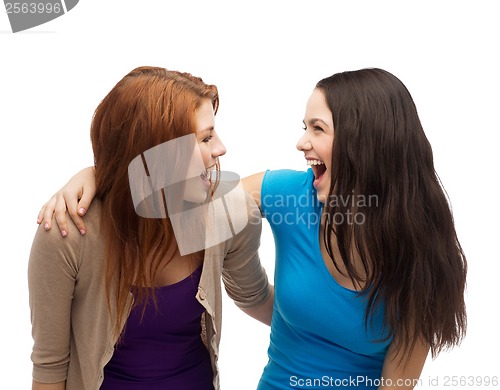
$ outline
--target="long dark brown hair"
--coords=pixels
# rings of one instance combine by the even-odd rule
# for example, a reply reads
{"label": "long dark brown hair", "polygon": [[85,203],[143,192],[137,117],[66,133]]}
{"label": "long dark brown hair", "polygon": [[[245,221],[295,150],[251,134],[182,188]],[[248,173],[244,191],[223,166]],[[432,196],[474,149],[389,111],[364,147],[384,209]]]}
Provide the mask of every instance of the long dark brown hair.
{"label": "long dark brown hair", "polygon": [[106,271],[106,288],[109,306],[112,301],[116,308],[115,334],[119,335],[127,307],[127,299],[132,287],[136,288],[139,303],[152,292],[152,284],[160,266],[173,257],[178,250],[170,220],[166,218],[141,218],[135,212],[129,184],[128,167],[134,158],[155,146],[176,138],[196,132],[194,114],[204,98],[210,100],[216,113],[219,101],[217,87],[205,84],[201,79],[188,74],[155,67],[138,67],[121,79],[102,101],[95,111],[91,127],[91,139],[94,155],[97,198],[101,200],[101,227],[105,249]]}
{"label": "long dark brown hair", "polygon": [[[434,168],[432,149],[421,125],[413,99],[401,81],[389,72],[379,69],[363,69],[335,74],[320,81],[316,87],[324,93],[333,117],[334,137],[331,165],[333,170],[329,197],[343,198],[376,196],[376,205],[336,202],[325,202],[325,246],[337,269],[342,263],[353,283],[362,286],[361,293],[367,300],[366,322],[379,304],[384,307],[384,319],[399,352],[413,349],[419,339],[430,345],[433,358],[442,350],[458,344],[465,335],[466,325],[466,312],[464,300],[467,267],[466,258],[458,240],[448,199]],[[333,216],[362,213],[361,223],[347,223],[348,217],[340,224],[335,223]],[[335,259],[331,234],[335,235],[341,259]],[[362,270],[355,268],[354,253],[361,259]]]}

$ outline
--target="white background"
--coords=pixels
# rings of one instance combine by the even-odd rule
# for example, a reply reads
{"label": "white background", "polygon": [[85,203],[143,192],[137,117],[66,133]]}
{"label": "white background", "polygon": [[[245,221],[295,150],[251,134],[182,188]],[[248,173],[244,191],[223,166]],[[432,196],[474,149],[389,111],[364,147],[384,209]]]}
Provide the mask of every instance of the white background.
{"label": "white background", "polygon": [[[1,253],[0,388],[28,389],[31,381],[31,340],[26,269],[37,213],[42,204],[80,168],[93,164],[88,128],[96,105],[122,76],[138,65],[155,65],[193,73],[218,86],[222,103],[215,123],[228,151],[222,162],[224,168],[245,175],[268,169],[285,168],[306,169],[302,155],[294,147],[300,135],[305,103],[317,80],[337,72],[368,67],[381,67],[401,78],[412,94],[434,151],[436,168],[451,199],[457,231],[469,262],[467,301],[469,322],[468,335],[460,347],[427,361],[420,388],[451,388],[444,383],[451,376],[499,376],[498,299],[498,217],[498,156],[500,64],[498,58],[499,23],[494,1],[421,1],[412,3],[393,1],[362,1],[242,2],[83,0],[65,16],[22,33],[12,34],[5,11],[0,4],[0,115],[1,143],[0,242]],[[220,364],[223,389],[254,389],[266,362],[269,328],[245,316],[225,297]],[[264,222],[261,259],[272,279],[274,254],[271,232]],[[439,386],[428,386],[429,378],[438,379]]]}

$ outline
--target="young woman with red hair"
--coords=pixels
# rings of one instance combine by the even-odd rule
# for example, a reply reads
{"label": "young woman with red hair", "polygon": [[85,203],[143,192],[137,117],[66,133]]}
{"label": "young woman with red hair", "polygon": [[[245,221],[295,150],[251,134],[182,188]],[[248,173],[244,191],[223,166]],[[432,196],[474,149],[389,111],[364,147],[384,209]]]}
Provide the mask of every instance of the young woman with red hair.
{"label": "young woman with red hair", "polygon": [[[139,67],[119,81],[97,107],[91,124],[91,141],[93,146],[96,198],[86,217],[89,232],[81,237],[74,226],[68,228],[67,237],[40,229],[36,233],[29,260],[29,287],[33,339],[33,390],[88,389],[114,390],[219,389],[217,361],[221,329],[221,275],[224,280],[227,292],[246,313],[268,324],[271,319],[273,290],[260,263],[258,252],[261,224],[257,207],[249,196],[232,199],[227,183],[218,180],[218,158],[226,152],[214,128],[214,118],[219,101],[217,88],[189,74],[152,67]],[[230,215],[218,212],[214,201],[223,195],[226,202],[239,202]],[[229,236],[221,235],[222,221],[240,229]],[[144,171],[134,172],[134,165]]]}

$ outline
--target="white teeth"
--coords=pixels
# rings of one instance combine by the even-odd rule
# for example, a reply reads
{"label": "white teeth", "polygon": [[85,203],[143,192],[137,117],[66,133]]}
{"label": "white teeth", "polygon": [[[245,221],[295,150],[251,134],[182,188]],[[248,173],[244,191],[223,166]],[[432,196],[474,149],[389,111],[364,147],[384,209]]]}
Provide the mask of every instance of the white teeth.
{"label": "white teeth", "polygon": [[307,164],[308,166],[317,165],[324,165],[324,162],[323,162],[319,160],[307,160]]}
{"label": "white teeth", "polygon": [[206,179],[211,180],[212,176],[212,174],[213,170],[205,170],[207,171],[203,171],[200,175],[200,176],[202,179]]}

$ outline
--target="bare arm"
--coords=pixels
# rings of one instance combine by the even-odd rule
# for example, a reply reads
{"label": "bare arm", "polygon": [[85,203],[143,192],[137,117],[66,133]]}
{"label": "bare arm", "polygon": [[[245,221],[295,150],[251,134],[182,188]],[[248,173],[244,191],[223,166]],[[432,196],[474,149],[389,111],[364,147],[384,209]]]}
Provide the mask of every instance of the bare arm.
{"label": "bare arm", "polygon": [[390,345],[386,357],[383,368],[382,375],[383,380],[378,389],[383,390],[389,389],[408,390],[414,389],[418,382],[427,356],[429,351],[429,347],[425,342],[417,341],[413,350],[411,353],[407,351],[396,353],[394,343]]}
{"label": "bare arm", "polygon": [[[94,167],[87,167],[77,173],[58,191],[45,203],[38,214],[37,223],[43,225],[46,230],[50,230],[52,226],[52,217],[55,215],[56,222],[62,235],[65,236],[68,234],[67,216],[66,212],[68,212],[71,218],[81,233],[85,235],[86,227],[83,218],[93,199],[96,193]],[[260,207],[260,195],[264,171],[242,179],[243,186],[248,193],[252,195],[256,203]]]}
{"label": "bare arm", "polygon": [[65,390],[66,388],[66,383],[65,381],[56,383],[47,384],[34,381],[32,383],[32,390]]}
{"label": "bare arm", "polygon": [[85,234],[86,227],[82,217],[88,209],[95,195],[96,190],[95,185],[94,167],[89,167],[80,171],[71,178],[60,190],[56,192],[42,208],[38,215],[37,223],[43,225],[46,230],[50,230],[52,223],[52,218],[54,214],[61,233],[65,237],[68,233],[67,217],[66,212],[68,212],[81,234]]}
{"label": "bare arm", "polygon": [[256,204],[258,205],[259,209],[261,209],[261,192],[263,179],[265,172],[262,172],[243,178],[242,181],[243,186],[246,192],[250,194],[253,198]]}

